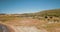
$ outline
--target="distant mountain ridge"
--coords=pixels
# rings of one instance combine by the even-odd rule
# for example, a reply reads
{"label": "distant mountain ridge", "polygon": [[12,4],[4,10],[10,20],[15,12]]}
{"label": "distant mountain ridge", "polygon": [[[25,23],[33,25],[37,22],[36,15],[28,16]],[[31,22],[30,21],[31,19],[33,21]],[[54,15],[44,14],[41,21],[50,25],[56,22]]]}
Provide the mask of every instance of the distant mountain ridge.
{"label": "distant mountain ridge", "polygon": [[53,9],[51,10],[47,10],[34,13],[30,13],[20,14],[0,14],[1,15],[8,15],[13,16],[11,15],[15,16],[13,15],[22,16],[20,15],[25,16],[60,16],[60,9]]}
{"label": "distant mountain ridge", "polygon": [[52,10],[47,10],[35,13],[36,15],[45,16],[60,16],[60,9],[54,9]]}

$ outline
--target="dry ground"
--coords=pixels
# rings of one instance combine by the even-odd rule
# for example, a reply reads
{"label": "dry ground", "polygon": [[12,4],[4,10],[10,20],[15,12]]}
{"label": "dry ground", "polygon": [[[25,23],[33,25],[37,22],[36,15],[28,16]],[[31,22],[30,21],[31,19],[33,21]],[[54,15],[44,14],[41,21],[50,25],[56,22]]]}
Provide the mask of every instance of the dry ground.
{"label": "dry ground", "polygon": [[24,18],[18,19],[20,18],[15,18],[15,19],[4,22],[0,22],[7,25],[5,26],[8,26],[8,28],[11,28],[10,31],[14,30],[12,31],[16,32],[60,32],[60,23],[50,23],[46,20],[41,20],[29,18]]}

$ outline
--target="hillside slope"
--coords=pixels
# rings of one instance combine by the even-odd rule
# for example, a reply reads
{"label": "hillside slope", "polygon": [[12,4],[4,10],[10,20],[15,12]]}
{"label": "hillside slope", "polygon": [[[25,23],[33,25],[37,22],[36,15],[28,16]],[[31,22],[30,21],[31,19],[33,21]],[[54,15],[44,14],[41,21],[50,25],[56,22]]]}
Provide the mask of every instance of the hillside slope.
{"label": "hillside slope", "polygon": [[52,10],[47,10],[35,13],[36,15],[45,16],[60,16],[60,9],[54,9]]}

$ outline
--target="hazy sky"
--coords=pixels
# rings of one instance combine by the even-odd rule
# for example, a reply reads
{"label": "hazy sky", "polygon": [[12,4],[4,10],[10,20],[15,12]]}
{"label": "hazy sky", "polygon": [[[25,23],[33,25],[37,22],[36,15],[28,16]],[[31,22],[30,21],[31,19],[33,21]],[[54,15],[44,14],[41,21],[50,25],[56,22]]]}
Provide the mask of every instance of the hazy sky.
{"label": "hazy sky", "polygon": [[36,12],[44,10],[53,9],[60,8],[60,0],[0,0],[0,13],[8,13],[6,14],[15,13],[29,13]]}

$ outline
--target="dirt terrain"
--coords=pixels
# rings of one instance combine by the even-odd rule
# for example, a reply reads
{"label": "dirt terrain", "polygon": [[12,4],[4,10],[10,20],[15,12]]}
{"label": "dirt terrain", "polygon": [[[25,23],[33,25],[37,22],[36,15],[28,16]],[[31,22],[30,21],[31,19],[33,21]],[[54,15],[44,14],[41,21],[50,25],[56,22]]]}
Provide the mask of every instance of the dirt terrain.
{"label": "dirt terrain", "polygon": [[[25,19],[21,20],[15,20],[17,21],[13,20],[15,22],[7,22],[3,24],[6,24],[6,26],[10,26],[10,28],[14,30],[16,32],[48,32],[43,28],[38,26],[44,25],[42,23],[45,23],[43,21],[41,22],[39,20],[35,19]],[[12,31],[12,30],[11,29],[11,31]]]}
{"label": "dirt terrain", "polygon": [[12,31],[15,32],[60,32],[60,23],[55,23],[49,22],[46,20],[41,20],[29,18],[26,19],[24,18],[20,20],[19,19],[15,20],[15,19],[10,21],[9,23],[8,21],[3,23],[5,25],[9,28],[10,28],[10,31],[14,30]]}
{"label": "dirt terrain", "polygon": [[2,14],[4,15],[0,14],[0,32],[60,32],[60,9],[56,10],[52,10],[44,11],[36,13],[26,14]]}

